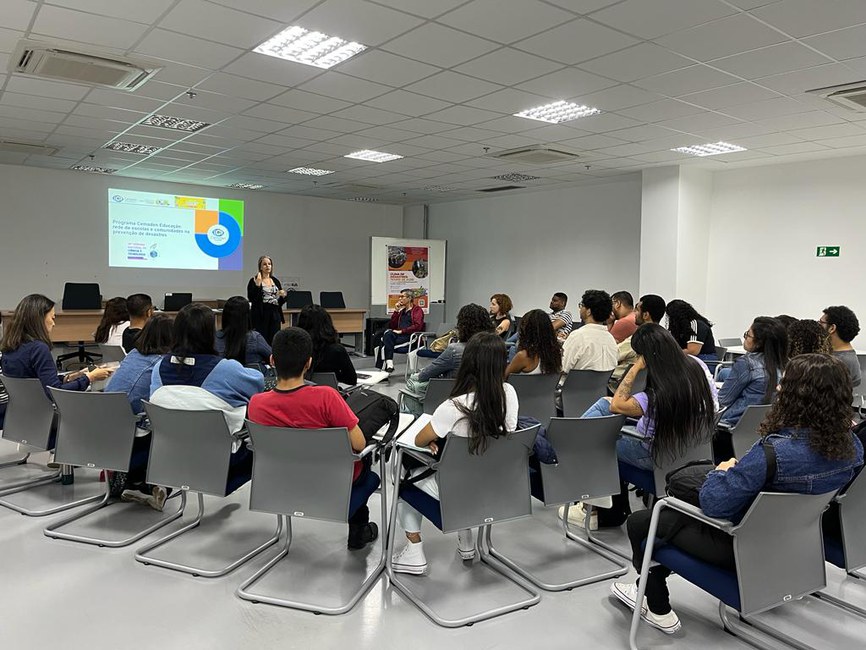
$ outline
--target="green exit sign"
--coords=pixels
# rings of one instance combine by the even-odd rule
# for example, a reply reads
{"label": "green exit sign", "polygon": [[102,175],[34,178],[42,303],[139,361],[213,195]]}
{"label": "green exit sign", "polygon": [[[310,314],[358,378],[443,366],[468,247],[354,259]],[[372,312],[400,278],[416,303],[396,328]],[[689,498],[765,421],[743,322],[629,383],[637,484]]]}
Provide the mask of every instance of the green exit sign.
{"label": "green exit sign", "polygon": [[816,257],[839,257],[840,253],[840,246],[818,246]]}

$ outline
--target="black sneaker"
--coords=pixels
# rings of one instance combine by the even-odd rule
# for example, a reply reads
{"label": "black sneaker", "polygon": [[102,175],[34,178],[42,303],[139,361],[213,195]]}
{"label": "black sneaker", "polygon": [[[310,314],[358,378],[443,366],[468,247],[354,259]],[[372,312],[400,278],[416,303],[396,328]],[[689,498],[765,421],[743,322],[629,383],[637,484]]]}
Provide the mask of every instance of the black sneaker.
{"label": "black sneaker", "polygon": [[368,544],[374,541],[378,538],[378,528],[377,524],[373,522],[366,523],[368,524],[356,526],[350,525],[348,541],[347,545],[349,549],[356,550],[362,549]]}

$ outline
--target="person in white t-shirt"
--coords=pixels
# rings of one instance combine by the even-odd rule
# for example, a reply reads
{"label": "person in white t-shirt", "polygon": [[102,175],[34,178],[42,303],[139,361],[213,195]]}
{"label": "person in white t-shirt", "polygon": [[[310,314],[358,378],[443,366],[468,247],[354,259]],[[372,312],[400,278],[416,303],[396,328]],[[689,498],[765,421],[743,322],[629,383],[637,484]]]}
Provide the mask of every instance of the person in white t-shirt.
{"label": "person in white t-shirt", "polygon": [[[467,342],[451,396],[434,411],[431,421],[415,436],[415,445],[428,448],[435,454],[446,435],[469,437],[469,453],[484,454],[490,438],[496,438],[508,431],[516,431],[518,414],[518,397],[512,385],[503,382],[506,365],[506,350],[504,342],[495,333],[481,332],[476,334]],[[401,500],[398,505],[398,521],[406,533],[407,545],[393,557],[393,571],[421,575],[426,573],[428,566],[420,534],[422,514]],[[474,558],[475,550],[471,529],[458,531],[458,552],[462,559],[467,560]],[[439,499],[438,479],[435,474],[414,482],[415,487]],[[416,468],[415,475],[425,470]]]}

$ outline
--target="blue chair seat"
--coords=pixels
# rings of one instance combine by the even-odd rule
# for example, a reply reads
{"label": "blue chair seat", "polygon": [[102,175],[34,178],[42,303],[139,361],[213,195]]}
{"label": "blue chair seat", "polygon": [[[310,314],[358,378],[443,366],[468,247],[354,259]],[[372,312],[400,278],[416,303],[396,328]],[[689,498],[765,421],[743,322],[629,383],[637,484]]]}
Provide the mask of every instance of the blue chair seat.
{"label": "blue chair seat", "polygon": [[825,534],[824,539],[824,554],[827,561],[840,568],[845,569],[845,559],[843,546],[841,540],[829,537]]}
{"label": "blue chair seat", "polygon": [[438,358],[441,354],[441,352],[437,352],[433,351],[428,348],[420,348],[417,353],[419,357],[430,358]]}
{"label": "blue chair seat", "polygon": [[630,464],[618,461],[620,479],[635,486],[640,489],[649,494],[655,494],[655,477],[653,472],[648,470],[642,469]]}
{"label": "blue chair seat", "polygon": [[419,489],[413,485],[403,485],[400,489],[400,498],[413,507],[438,528],[442,529],[441,506],[439,501],[427,493]]}
{"label": "blue chair seat", "polygon": [[349,516],[351,517],[360,507],[366,503],[368,499],[379,486],[381,482],[379,475],[369,470],[359,483],[352,486],[349,507]]}
{"label": "blue chair seat", "polygon": [[[670,569],[683,578],[711,594],[737,611],[741,609],[738,582],[735,572],[700,560],[671,544],[665,544],[657,539],[653,555],[654,560]],[[641,545],[645,551],[646,540]]]}

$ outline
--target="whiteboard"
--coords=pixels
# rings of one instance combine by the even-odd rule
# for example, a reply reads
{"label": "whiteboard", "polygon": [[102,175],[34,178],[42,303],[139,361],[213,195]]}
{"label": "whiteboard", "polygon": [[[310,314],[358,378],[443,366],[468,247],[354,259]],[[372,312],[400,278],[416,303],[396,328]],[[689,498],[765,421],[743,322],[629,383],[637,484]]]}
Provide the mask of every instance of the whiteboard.
{"label": "whiteboard", "polygon": [[410,239],[379,237],[371,237],[371,305],[385,305],[387,301],[387,246],[427,246],[429,250],[429,296],[431,302],[445,302],[446,240]]}

